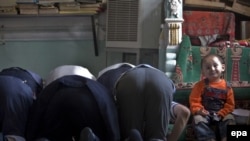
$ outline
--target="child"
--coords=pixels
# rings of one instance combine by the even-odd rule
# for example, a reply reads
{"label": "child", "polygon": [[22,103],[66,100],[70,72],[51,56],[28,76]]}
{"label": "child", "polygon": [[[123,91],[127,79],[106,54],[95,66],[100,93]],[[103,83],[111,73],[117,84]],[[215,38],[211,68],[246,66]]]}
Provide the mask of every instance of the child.
{"label": "child", "polygon": [[194,125],[194,129],[196,136],[199,141],[217,140],[216,136],[216,132],[211,128],[211,124],[216,126],[213,126],[218,128],[221,140],[226,141],[226,126],[233,123],[234,121],[233,117],[230,113],[233,111],[235,106],[233,89],[230,86],[225,80],[221,78],[222,72],[226,69],[220,57],[214,54],[209,54],[202,59],[201,64],[202,73],[206,78],[200,81],[195,84],[192,90],[189,98],[190,106],[191,113],[193,114]]}

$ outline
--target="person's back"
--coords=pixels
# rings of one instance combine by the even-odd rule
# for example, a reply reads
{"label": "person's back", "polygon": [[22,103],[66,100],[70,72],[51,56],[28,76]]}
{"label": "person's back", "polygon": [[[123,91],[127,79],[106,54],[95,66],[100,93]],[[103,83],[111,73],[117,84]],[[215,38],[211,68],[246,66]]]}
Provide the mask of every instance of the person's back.
{"label": "person's back", "polygon": [[39,93],[42,88],[42,80],[40,76],[31,71],[23,69],[19,67],[13,67],[4,69],[0,73],[0,126],[0,131],[3,132],[3,135],[6,140],[13,140],[25,141],[26,124],[28,119],[29,111],[32,105],[35,98],[35,95]]}
{"label": "person's back", "polygon": [[[52,141],[69,141],[73,138],[77,141],[79,140],[81,131],[82,130],[87,127],[91,128],[94,133],[101,141],[109,140],[110,141],[117,141],[120,139],[119,132],[119,127],[117,115],[115,105],[113,100],[107,91],[107,89],[99,83],[92,79],[92,75],[80,66],[65,65],[55,69],[51,73],[47,82],[48,83],[37,100],[35,104],[36,104],[33,110],[32,119],[29,123],[28,138],[29,141],[32,141],[37,138],[46,138]],[[82,70],[75,74],[76,70]]]}
{"label": "person's back", "polygon": [[118,63],[113,65],[112,65],[106,68],[105,68],[99,72],[97,79],[98,83],[99,82],[107,88],[110,92],[111,93],[113,93],[114,88],[116,84],[116,83],[122,75],[124,73],[134,67],[135,67],[135,66],[129,63]]}
{"label": "person's back", "polygon": [[[120,123],[121,137],[122,140],[126,139],[130,134],[131,130],[135,129],[139,131],[143,138],[143,139],[147,140],[152,139],[165,140],[166,136],[168,123],[170,116],[170,107],[172,100],[172,95],[175,90],[174,86],[172,82],[164,73],[157,69],[145,64],[142,64],[137,66],[131,67],[124,70],[119,67],[107,71],[108,77],[106,75],[106,82],[112,81],[113,86],[109,87],[113,93],[116,98],[119,116]],[[113,75],[116,73],[121,75]],[[101,83],[105,84],[105,80]],[[115,77],[114,81],[112,77]]]}

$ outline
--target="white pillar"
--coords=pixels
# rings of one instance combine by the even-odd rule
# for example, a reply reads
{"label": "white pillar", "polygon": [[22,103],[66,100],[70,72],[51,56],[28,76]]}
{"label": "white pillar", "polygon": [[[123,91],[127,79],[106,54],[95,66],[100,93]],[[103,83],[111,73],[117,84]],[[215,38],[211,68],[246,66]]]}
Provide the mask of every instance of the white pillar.
{"label": "white pillar", "polygon": [[184,20],[183,17],[183,0],[165,0],[164,6],[165,18],[165,27],[164,25],[165,31],[165,35],[166,53],[165,70],[166,76],[167,74],[170,78],[175,70],[176,62],[176,58],[178,50],[178,47],[182,40],[182,24]]}

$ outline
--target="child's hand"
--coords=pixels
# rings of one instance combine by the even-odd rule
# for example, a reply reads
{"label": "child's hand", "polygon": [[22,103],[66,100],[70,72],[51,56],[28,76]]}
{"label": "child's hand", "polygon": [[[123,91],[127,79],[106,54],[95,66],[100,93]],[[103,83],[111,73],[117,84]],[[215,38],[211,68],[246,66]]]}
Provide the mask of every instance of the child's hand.
{"label": "child's hand", "polygon": [[205,116],[209,115],[209,112],[206,110],[202,108],[198,111],[197,110],[197,114],[200,115]]}

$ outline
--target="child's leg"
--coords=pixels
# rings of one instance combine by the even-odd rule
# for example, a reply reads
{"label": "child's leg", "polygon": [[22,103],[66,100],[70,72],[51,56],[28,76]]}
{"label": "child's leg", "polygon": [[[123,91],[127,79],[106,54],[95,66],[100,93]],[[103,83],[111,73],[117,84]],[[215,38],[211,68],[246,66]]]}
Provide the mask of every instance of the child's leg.
{"label": "child's leg", "polygon": [[215,133],[210,127],[210,120],[206,117],[199,115],[194,115],[193,118],[193,125],[195,134],[197,138],[197,140],[202,141],[208,141],[212,140],[212,141],[216,139],[216,137]]}
{"label": "child's leg", "polygon": [[234,125],[235,124],[235,120],[233,115],[231,114],[229,114],[225,116],[222,121],[219,125],[221,140],[221,141],[225,141],[228,139],[226,138],[227,132],[227,125]]}
{"label": "child's leg", "polygon": [[177,141],[179,138],[186,125],[187,121],[189,120],[190,114],[190,110],[185,106],[180,104],[176,104],[173,108],[174,108],[173,110],[176,117],[176,118],[171,134],[169,135],[167,140],[172,141]]}
{"label": "child's leg", "polygon": [[12,135],[6,135],[5,138],[6,141],[26,141],[25,138],[21,137],[22,136]]}

